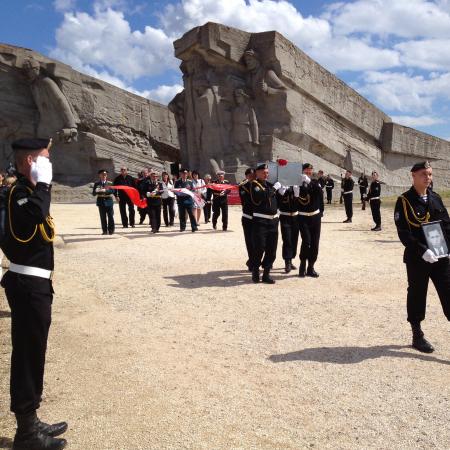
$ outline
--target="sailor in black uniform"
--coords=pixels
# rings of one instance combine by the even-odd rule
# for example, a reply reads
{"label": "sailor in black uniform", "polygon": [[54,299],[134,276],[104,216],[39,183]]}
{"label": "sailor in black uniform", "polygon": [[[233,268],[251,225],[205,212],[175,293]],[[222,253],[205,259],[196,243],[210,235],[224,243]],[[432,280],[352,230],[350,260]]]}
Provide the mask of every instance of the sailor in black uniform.
{"label": "sailor in black uniform", "polygon": [[278,206],[276,196],[276,192],[282,185],[278,182],[272,185],[267,179],[269,175],[268,164],[261,164],[256,167],[256,179],[251,182],[250,189],[250,195],[253,211],[252,241],[253,247],[252,276],[252,281],[257,284],[260,280],[259,268],[262,264],[263,270],[262,282],[270,284],[276,283],[270,276],[270,270],[276,258],[276,253],[278,238]]}
{"label": "sailor in black uniform", "polygon": [[347,170],[343,179],[341,188],[347,219],[342,222],[345,223],[352,223],[353,209],[352,203],[353,201],[353,194],[354,182],[352,178],[352,174],[351,170]]}
{"label": "sailor in black uniform", "polygon": [[381,213],[380,211],[381,201],[380,197],[381,193],[381,185],[378,179],[378,174],[375,170],[372,173],[372,179],[367,196],[367,199],[369,202],[373,219],[375,223],[375,227],[372,228],[371,231],[381,231]]}
{"label": "sailor in black uniform", "polygon": [[15,413],[17,424],[17,430],[13,445],[14,450],[58,450],[65,447],[67,440],[54,437],[65,432],[68,424],[64,422],[53,425],[45,424],[38,419],[36,412],[40,405],[42,397],[45,361],[53,298],[52,276],[54,267],[54,254],[53,243],[55,231],[50,213],[52,170],[52,165],[49,160],[51,139],[22,139],[12,143],[18,174],[16,183],[10,188],[6,201],[7,211],[5,235],[2,241],[2,248],[11,265],[1,280],[11,311],[11,326],[12,348],[10,388],[11,400],[11,411]]}
{"label": "sailor in black uniform", "polygon": [[255,178],[255,170],[252,168],[247,168],[245,172],[246,179],[239,185],[239,193],[242,209],[242,219],[241,219],[246,247],[248,256],[248,259],[246,263],[249,271],[252,271],[252,234],[253,210],[250,195],[250,189],[251,183]]}
{"label": "sailor in black uniform", "polygon": [[427,292],[429,280],[431,279],[439,296],[445,316],[450,322],[450,262],[448,256],[438,258],[427,246],[424,233],[421,225],[434,221],[439,221],[445,238],[450,243],[450,218],[440,196],[429,188],[432,177],[432,169],[428,161],[413,165],[412,170],[413,186],[399,197],[396,202],[394,218],[399,238],[405,247],[403,260],[406,265],[408,283],[407,298],[407,319],[411,326],[413,335],[412,346],[421,352],[430,353],[435,349],[425,338],[420,324],[425,318]]}
{"label": "sailor in black uniform", "polygon": [[313,166],[308,163],[303,164],[302,184],[298,187],[294,186],[294,194],[297,199],[298,205],[298,215],[299,227],[302,240],[300,252],[300,259],[299,276],[302,277],[308,276],[316,278],[320,275],[313,269],[318,256],[321,227],[321,210],[320,212],[322,193],[322,189],[317,180],[311,178],[313,173]]}

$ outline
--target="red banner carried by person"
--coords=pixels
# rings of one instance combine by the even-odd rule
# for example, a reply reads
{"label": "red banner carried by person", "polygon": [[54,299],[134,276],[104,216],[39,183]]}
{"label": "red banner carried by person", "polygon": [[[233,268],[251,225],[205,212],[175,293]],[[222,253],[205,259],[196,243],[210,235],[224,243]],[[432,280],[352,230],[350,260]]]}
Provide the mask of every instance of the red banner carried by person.
{"label": "red banner carried by person", "polygon": [[119,185],[117,186],[111,186],[110,189],[121,190],[125,192],[133,203],[133,204],[142,209],[147,208],[147,203],[145,199],[141,199],[140,196],[139,192],[137,189],[130,186],[123,186]]}

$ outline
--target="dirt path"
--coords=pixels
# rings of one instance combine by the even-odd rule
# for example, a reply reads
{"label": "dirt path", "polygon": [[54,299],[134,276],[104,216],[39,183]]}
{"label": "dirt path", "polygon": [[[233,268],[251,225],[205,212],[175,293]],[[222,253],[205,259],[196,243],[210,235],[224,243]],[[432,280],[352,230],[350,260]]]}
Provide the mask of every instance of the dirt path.
{"label": "dirt path", "polygon": [[[225,233],[202,224],[197,234],[163,228],[159,235],[150,235],[148,225],[126,230],[119,227],[115,236],[100,236],[96,206],[55,204],[52,211],[64,244],[57,247],[54,309],[47,363],[45,397],[39,414],[47,420],[69,420],[70,429],[66,434],[71,450],[201,449],[446,449],[450,448],[450,339],[450,327],[442,313],[434,288],[430,288],[428,313],[423,327],[437,350],[433,355],[422,355],[410,349],[410,333],[405,318],[406,275],[402,259],[402,249],[394,229],[391,210],[383,209],[384,229],[379,234],[368,231],[372,225],[370,214],[356,209],[353,224],[341,224],[345,216],[341,208],[332,206],[324,216],[317,280],[284,274],[280,244],[274,271],[275,285],[253,285],[244,265],[244,248],[239,209],[231,208],[230,231]],[[14,432],[13,416],[8,413],[9,329],[8,307],[3,296],[0,302],[0,448],[9,448]]]}

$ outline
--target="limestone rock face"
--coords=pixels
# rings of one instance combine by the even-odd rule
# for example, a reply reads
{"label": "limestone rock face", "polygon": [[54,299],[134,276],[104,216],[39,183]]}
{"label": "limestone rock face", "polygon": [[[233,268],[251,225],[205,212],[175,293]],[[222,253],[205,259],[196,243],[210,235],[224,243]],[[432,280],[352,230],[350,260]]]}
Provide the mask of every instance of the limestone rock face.
{"label": "limestone rock face", "polygon": [[356,176],[363,172],[369,174],[376,169],[391,191],[398,191],[410,185],[410,167],[417,161],[428,159],[433,165],[436,184],[442,189],[450,187],[450,143],[446,141],[394,123],[390,118],[367,100],[317,63],[277,32],[248,33],[216,23],[207,23],[188,32],[174,43],[176,57],[183,61],[180,66],[183,73],[184,91],[176,96],[169,105],[176,118],[183,163],[204,173],[220,168],[226,170],[228,178],[242,179],[244,169],[258,161],[273,160],[279,157],[293,161],[307,161],[338,179],[344,168],[352,169]]}
{"label": "limestone rock face", "polygon": [[75,71],[71,67],[27,49],[0,44],[0,169],[6,167],[11,155],[10,143],[17,138],[38,136],[53,137],[52,157],[55,181],[63,185],[80,186],[97,178],[97,171],[104,167],[111,172],[110,177],[118,173],[121,165],[126,165],[133,174],[145,167],[167,168],[169,163],[180,159],[176,124],[173,115],[167,107],[118,88],[102,81]]}

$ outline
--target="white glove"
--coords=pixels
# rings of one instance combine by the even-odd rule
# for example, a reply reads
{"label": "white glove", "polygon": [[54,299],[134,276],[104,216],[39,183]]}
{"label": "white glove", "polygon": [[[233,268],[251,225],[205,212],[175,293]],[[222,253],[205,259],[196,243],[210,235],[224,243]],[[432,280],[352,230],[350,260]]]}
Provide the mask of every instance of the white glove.
{"label": "white glove", "polygon": [[281,186],[278,190],[278,192],[280,195],[284,195],[285,191],[286,193],[287,187],[285,186]]}
{"label": "white glove", "polygon": [[302,174],[301,177],[301,182],[304,183],[308,184],[312,181],[311,180],[306,174]]}
{"label": "white glove", "polygon": [[149,197],[151,196],[151,193],[150,192],[146,192],[146,196]]}
{"label": "white glove", "polygon": [[225,191],[221,191],[219,195],[222,196],[226,195],[225,194]]}
{"label": "white glove", "polygon": [[293,187],[294,197],[299,197],[299,194],[300,190],[298,185],[294,185]]}
{"label": "white glove", "polygon": [[430,263],[434,263],[438,262],[438,259],[433,252],[429,249],[428,248],[422,256],[422,257],[426,262]]}
{"label": "white glove", "polygon": [[280,183],[277,181],[273,186],[274,189],[277,190],[278,190],[282,187],[281,183]]}
{"label": "white glove", "polygon": [[41,183],[51,184],[52,178],[52,164],[49,159],[43,156],[38,156],[36,161],[32,162],[30,175],[32,179],[36,182],[43,182]]}

